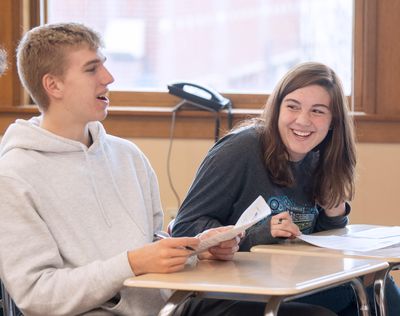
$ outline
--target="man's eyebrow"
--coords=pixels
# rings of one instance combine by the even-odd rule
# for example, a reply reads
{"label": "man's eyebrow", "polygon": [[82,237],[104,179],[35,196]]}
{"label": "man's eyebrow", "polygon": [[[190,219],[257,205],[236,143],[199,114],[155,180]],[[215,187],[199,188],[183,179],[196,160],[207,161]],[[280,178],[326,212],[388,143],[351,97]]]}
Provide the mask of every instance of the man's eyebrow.
{"label": "man's eyebrow", "polygon": [[107,60],[106,59],[105,57],[101,58],[97,58],[89,61],[85,63],[82,67],[84,68],[89,66],[94,65],[101,63],[103,63]]}

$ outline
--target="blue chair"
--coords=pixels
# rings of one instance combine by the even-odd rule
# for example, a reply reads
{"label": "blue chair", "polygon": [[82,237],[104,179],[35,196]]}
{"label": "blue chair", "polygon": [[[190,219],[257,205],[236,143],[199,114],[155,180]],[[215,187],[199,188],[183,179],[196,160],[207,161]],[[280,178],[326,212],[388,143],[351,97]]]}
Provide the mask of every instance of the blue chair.
{"label": "blue chair", "polygon": [[22,316],[22,314],[18,309],[10,296],[6,290],[3,284],[0,279],[1,295],[1,301],[0,299],[1,305],[1,311],[3,316]]}

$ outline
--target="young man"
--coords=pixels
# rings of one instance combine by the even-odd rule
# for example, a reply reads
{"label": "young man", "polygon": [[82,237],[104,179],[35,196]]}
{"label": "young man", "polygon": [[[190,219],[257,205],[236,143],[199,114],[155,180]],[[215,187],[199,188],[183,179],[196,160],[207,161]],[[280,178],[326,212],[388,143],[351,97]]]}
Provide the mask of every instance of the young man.
{"label": "young man", "polygon": [[[153,272],[167,273],[182,270],[191,252],[185,247],[197,247],[198,238],[169,238],[152,243],[153,234],[161,229],[163,218],[156,176],[144,154],[131,142],[107,134],[100,122],[106,118],[109,101],[107,97],[108,86],[114,79],[104,66],[105,58],[98,49],[101,45],[99,36],[84,25],[70,23],[37,27],[26,33],[17,48],[17,63],[20,79],[41,111],[41,116],[28,120],[18,120],[7,129],[0,146],[0,277],[19,308],[26,315],[156,315],[164,303],[159,290],[124,288],[123,281],[128,277]],[[230,260],[238,247],[238,237],[209,250],[203,257]]]}

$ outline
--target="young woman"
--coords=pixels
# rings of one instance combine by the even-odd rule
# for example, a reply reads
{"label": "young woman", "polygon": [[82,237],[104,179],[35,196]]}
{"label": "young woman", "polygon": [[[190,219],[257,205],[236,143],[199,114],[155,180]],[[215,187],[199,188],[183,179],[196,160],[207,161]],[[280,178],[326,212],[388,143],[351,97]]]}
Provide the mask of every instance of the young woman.
{"label": "young woman", "polygon": [[[356,158],[353,124],[348,112],[348,105],[340,80],[332,69],[320,63],[308,62],[299,65],[290,70],[280,81],[269,98],[261,117],[246,122],[223,138],[211,149],[202,163],[187,196],[180,209],[173,228],[173,236],[193,236],[209,228],[228,225],[234,225],[244,210],[261,194],[272,209],[272,215],[248,230],[240,245],[240,251],[247,251],[254,245],[280,242],[281,238],[293,238],[302,232],[307,234],[325,230],[344,227],[348,221],[347,216],[351,210],[347,201],[353,199]],[[352,304],[354,295],[350,286],[342,286],[302,300],[322,305],[338,313],[357,306]],[[388,282],[394,291],[398,295],[394,283]]]}

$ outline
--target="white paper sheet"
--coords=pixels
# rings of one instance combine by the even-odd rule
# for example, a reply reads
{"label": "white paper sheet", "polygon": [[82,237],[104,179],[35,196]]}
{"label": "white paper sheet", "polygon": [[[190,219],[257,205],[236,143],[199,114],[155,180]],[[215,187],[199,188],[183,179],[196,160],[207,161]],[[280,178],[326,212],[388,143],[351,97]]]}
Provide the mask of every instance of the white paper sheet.
{"label": "white paper sheet", "polygon": [[264,218],[271,214],[271,210],[269,206],[265,201],[262,196],[258,196],[257,198],[242,214],[238,220],[235,225],[235,228],[243,227],[244,226],[248,226],[244,229],[246,229],[250,227]]}
{"label": "white paper sheet", "polygon": [[202,239],[199,245],[196,249],[196,253],[204,251],[211,247],[218,245],[221,242],[232,239],[264,218],[268,216],[271,212],[270,208],[263,198],[260,195],[245,211],[240,217],[235,225],[232,229],[224,231],[218,234],[212,236],[206,239]]}
{"label": "white paper sheet", "polygon": [[301,235],[296,238],[298,238],[308,243],[321,247],[339,250],[358,251],[363,252],[370,251],[387,247],[396,244],[400,243],[400,236],[377,239],[353,237],[339,236],[330,235],[328,236]]}
{"label": "white paper sheet", "polygon": [[392,226],[388,227],[383,227],[373,228],[357,232],[347,234],[346,236],[351,237],[355,237],[377,239],[393,237],[397,237],[396,236],[400,238],[400,226]]}

